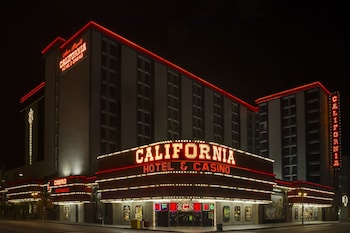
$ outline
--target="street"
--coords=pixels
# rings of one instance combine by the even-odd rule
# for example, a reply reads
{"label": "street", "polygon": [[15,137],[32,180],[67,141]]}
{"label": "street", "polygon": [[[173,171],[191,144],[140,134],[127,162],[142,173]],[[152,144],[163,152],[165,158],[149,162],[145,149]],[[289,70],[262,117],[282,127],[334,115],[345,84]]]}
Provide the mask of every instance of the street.
{"label": "street", "polygon": [[[167,232],[171,231],[176,232],[188,232],[192,233],[211,232],[206,229],[201,232],[201,228],[190,228],[186,229],[182,228],[177,230],[174,228],[169,229],[163,228],[158,230],[136,229],[126,229],[113,226],[92,225],[69,223],[38,221],[28,221],[6,220],[0,220],[0,232],[3,233],[70,233],[134,233],[140,233],[149,231],[158,232]],[[287,232],[310,233],[308,232],[326,233],[330,232],[335,233],[349,233],[350,221],[340,222],[317,224],[311,224],[269,228],[248,230],[238,230],[243,233],[276,232]],[[225,228],[223,232],[237,232],[237,230],[231,231],[225,231]]]}
{"label": "street", "polygon": [[289,226],[284,227],[270,228],[254,230],[249,230],[239,231],[244,233],[267,232],[285,233],[287,232],[308,233],[330,233],[328,232],[337,233],[347,233],[349,232],[350,222],[348,221],[346,222],[338,222],[321,224],[317,224]]}

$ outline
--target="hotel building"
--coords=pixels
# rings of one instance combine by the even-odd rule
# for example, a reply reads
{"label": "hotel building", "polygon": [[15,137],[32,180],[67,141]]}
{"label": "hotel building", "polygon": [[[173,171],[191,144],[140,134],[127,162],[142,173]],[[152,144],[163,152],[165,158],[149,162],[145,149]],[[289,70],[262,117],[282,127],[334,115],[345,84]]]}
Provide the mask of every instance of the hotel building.
{"label": "hotel building", "polygon": [[45,67],[45,80],[20,99],[25,126],[25,166],[5,172],[3,185],[1,190],[3,218],[16,218],[26,217],[78,222],[99,222],[131,226],[142,221],[152,226],[209,226],[241,224],[258,224],[268,222],[331,220],[336,218],[334,171],[341,168],[339,93],[331,93],[321,83],[316,82],[258,99],[254,106],[221,89],[144,48],[93,22],[89,22],[67,40],[58,37],[42,51]]}

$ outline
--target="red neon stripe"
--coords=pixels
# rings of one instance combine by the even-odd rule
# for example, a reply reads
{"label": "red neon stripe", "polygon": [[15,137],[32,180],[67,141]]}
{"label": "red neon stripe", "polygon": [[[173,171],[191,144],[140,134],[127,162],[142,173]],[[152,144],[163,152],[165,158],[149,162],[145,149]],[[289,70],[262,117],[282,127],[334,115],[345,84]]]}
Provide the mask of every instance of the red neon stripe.
{"label": "red neon stripe", "polygon": [[15,185],[28,184],[40,185],[42,183],[42,179],[33,179],[30,178],[26,179],[20,179],[22,180],[11,181],[7,182],[8,187]]}
{"label": "red neon stripe", "polygon": [[144,165],[134,165],[132,166],[128,166],[119,168],[115,168],[99,171],[95,172],[96,175],[101,174],[114,172],[128,169],[131,169],[143,166]]}
{"label": "red neon stripe", "polygon": [[315,82],[308,84],[280,92],[260,98],[254,101],[258,104],[276,99],[280,98],[284,96],[294,94],[298,92],[306,90],[312,88],[317,87],[321,87],[329,96],[330,92],[319,82]]}
{"label": "red neon stripe", "polygon": [[292,185],[292,183],[290,182],[281,180],[275,179],[276,184],[283,186],[282,185],[289,187],[293,186]]}
{"label": "red neon stripe", "polygon": [[316,183],[311,183],[313,182],[298,180],[300,181],[293,181],[294,186],[299,187],[300,187],[304,184],[310,185],[311,186],[315,186],[323,188],[330,190],[334,190],[334,187],[326,185],[324,185]]}
{"label": "red neon stripe", "polygon": [[[134,49],[139,51],[160,62],[178,71],[187,76],[220,93],[228,97],[238,103],[245,106],[252,111],[257,112],[258,108],[253,106],[233,95],[204,80],[201,78],[178,66],[165,59],[146,49],[127,39],[98,24],[92,21],[87,24],[76,33],[73,36],[60,46],[60,49],[64,49],[68,44],[75,40],[85,31],[89,28],[92,27],[109,36],[121,42]],[[48,51],[49,46],[41,52],[44,53]],[[53,44],[55,43],[50,43]]]}
{"label": "red neon stripe", "polygon": [[41,83],[32,90],[26,94],[21,98],[20,99],[20,103],[22,103],[37,92],[42,88],[45,86],[45,82],[43,82]]}
{"label": "red neon stripe", "polygon": [[[95,173],[96,175],[101,174],[113,172],[129,169],[140,167],[141,167],[147,164],[144,164],[140,165],[135,165],[118,168],[114,168],[100,171],[98,171]],[[231,168],[238,169],[248,171],[254,173],[263,175],[273,177],[275,177],[275,174],[266,172],[253,169],[237,166],[230,166],[228,163],[228,166],[233,167]],[[170,162],[183,162],[183,160],[173,160]],[[192,161],[190,162],[194,162],[196,161]],[[210,163],[214,163],[216,162],[212,162]],[[148,164],[150,164],[149,162]],[[216,164],[218,164],[217,162]]]}
{"label": "red neon stripe", "polygon": [[41,53],[44,54],[49,50],[57,43],[61,42],[64,43],[65,41],[66,40],[60,37],[58,37],[53,41],[48,45],[48,46],[43,49]]}
{"label": "red neon stripe", "polygon": [[250,172],[259,174],[268,176],[275,177],[275,174],[266,172],[253,169],[242,167],[236,166],[233,168],[239,168],[237,169],[245,170]]}

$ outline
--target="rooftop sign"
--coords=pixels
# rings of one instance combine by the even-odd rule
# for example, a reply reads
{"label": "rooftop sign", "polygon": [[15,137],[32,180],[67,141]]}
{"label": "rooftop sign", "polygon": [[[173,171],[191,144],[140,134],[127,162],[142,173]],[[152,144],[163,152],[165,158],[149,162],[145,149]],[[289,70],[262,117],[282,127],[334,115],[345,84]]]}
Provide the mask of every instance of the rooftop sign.
{"label": "rooftop sign", "polygon": [[337,92],[330,94],[330,109],[329,107],[330,115],[330,131],[331,135],[330,140],[331,138],[330,146],[331,160],[333,169],[340,169],[341,167],[341,142],[340,111],[340,96],[338,92]]}
{"label": "rooftop sign", "polygon": [[79,61],[82,60],[87,49],[86,44],[86,42],[81,39],[78,42],[73,44],[70,49],[68,49],[63,53],[62,58],[59,62],[59,67],[61,71],[62,72],[63,72],[71,67]]}

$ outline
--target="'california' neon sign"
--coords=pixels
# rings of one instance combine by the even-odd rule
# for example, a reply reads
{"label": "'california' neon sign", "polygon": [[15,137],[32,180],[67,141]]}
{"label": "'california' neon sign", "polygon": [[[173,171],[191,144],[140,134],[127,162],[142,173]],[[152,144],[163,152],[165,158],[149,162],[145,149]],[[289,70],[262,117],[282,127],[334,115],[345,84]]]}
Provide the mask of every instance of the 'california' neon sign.
{"label": "'california' neon sign", "polygon": [[86,42],[83,41],[83,39],[80,39],[79,42],[73,44],[71,48],[66,50],[63,54],[62,56],[62,60],[59,63],[59,67],[62,72],[66,70],[75,64],[79,61],[83,59],[84,55],[84,51],[85,53],[87,49]]}
{"label": "'california' neon sign", "polygon": [[340,169],[341,165],[341,141],[340,120],[340,96],[338,92],[331,94],[330,99],[330,108],[331,136],[331,156],[333,169]]}
{"label": "'california' neon sign", "polygon": [[147,147],[137,149],[135,153],[136,164],[139,164],[158,161],[175,160],[203,160],[208,161],[225,163],[231,165],[235,165],[236,163],[234,156],[234,150],[224,147],[218,145],[214,145],[205,143],[183,142],[176,142],[174,143],[169,143],[152,145]]}

